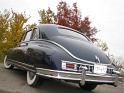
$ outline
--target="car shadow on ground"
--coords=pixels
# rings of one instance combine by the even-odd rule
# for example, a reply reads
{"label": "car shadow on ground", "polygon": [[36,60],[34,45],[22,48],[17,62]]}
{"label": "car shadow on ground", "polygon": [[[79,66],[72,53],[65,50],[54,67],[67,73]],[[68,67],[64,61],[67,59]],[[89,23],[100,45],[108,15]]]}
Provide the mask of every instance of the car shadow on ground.
{"label": "car shadow on ground", "polygon": [[20,80],[26,82],[22,84],[23,85],[21,86],[26,85],[24,86],[28,88],[29,87],[36,91],[36,93],[71,93],[69,92],[74,93],[84,93],[82,92],[87,93],[94,93],[94,91],[91,91],[91,92],[80,89],[80,87],[76,84],[68,83],[55,80],[49,79],[45,79],[45,80],[41,78],[40,78],[39,82],[40,82],[38,86],[36,87],[32,87],[27,85],[26,80],[26,71],[15,68],[16,69],[14,69],[9,72],[12,72],[13,74],[17,74],[16,75]]}

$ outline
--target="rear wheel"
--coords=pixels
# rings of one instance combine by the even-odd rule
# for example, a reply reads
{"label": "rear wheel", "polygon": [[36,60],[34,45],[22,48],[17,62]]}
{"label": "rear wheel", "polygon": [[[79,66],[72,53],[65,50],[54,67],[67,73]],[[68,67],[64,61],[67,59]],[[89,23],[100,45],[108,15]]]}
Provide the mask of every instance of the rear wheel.
{"label": "rear wheel", "polygon": [[91,91],[97,87],[97,84],[87,83],[84,84],[86,85],[82,85],[79,83],[80,88],[84,90]]}
{"label": "rear wheel", "polygon": [[7,54],[4,58],[4,67],[7,69],[12,69],[14,66],[10,64],[7,60]]}
{"label": "rear wheel", "polygon": [[29,71],[27,71],[27,81],[28,85],[35,87],[38,83],[39,78],[36,74],[36,73]]}

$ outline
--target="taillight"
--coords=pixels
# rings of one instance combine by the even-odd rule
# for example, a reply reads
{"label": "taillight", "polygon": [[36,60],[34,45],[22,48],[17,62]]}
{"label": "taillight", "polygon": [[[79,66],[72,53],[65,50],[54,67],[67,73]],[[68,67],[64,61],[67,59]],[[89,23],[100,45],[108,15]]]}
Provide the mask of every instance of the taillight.
{"label": "taillight", "polygon": [[77,70],[77,67],[75,63],[66,61],[63,61],[62,64],[62,69],[69,70]]}
{"label": "taillight", "polygon": [[75,68],[75,64],[71,63],[66,63],[66,68],[74,69]]}

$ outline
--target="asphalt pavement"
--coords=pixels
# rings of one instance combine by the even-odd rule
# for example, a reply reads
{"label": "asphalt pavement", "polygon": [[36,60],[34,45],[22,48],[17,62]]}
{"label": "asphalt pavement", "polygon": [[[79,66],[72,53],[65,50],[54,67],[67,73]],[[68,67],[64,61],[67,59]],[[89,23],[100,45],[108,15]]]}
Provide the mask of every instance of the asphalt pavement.
{"label": "asphalt pavement", "polygon": [[[26,82],[26,71],[20,70],[16,68],[17,69],[10,69],[12,70],[6,69],[4,68],[3,64],[0,64],[0,93],[124,93],[124,83],[119,83],[119,86],[118,87],[114,87],[109,85],[100,85],[94,90],[90,92],[82,90],[82,88],[81,90],[77,84],[72,84],[58,81],[52,80],[46,80],[42,83],[39,84],[39,86],[35,88],[33,87],[28,86]],[[43,80],[41,78],[40,82]]]}

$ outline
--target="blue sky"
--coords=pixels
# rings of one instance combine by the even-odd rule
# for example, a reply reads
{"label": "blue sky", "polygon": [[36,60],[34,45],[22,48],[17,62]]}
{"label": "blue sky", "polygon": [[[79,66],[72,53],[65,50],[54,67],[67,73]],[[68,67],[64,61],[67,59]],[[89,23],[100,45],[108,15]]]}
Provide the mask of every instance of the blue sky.
{"label": "blue sky", "polygon": [[[70,4],[71,7],[72,3],[77,2],[77,4],[80,10],[81,10],[82,18],[86,16],[90,16],[89,17],[92,23],[92,26],[94,26],[99,30],[100,30],[96,36],[100,39],[107,42],[109,49],[110,53],[116,55],[116,56],[120,56],[124,57],[124,20],[124,1],[122,0],[66,0],[66,2]],[[2,11],[5,9],[12,9],[18,12],[23,12],[25,11],[27,16],[29,16],[30,14],[31,18],[29,19],[29,23],[37,23],[39,19],[38,10],[42,9],[46,9],[50,6],[53,11],[56,11],[56,7],[58,3],[61,0],[0,0],[0,10]]]}

